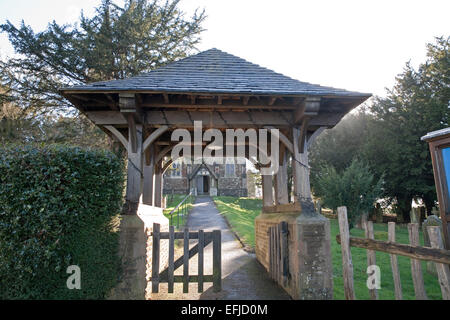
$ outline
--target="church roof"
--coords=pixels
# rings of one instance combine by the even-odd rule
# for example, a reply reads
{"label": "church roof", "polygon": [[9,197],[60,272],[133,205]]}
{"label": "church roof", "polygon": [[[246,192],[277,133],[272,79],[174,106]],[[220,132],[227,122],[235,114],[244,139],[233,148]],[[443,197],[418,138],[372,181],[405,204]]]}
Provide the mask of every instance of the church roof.
{"label": "church roof", "polygon": [[205,93],[228,94],[289,95],[306,95],[352,97],[370,97],[371,94],[355,92],[303,82],[291,78],[214,48],[169,64],[149,72],[122,80],[116,80],[97,82],[85,85],[79,85],[65,88],[61,91],[91,91],[95,92],[110,91],[136,91],[178,93]]}

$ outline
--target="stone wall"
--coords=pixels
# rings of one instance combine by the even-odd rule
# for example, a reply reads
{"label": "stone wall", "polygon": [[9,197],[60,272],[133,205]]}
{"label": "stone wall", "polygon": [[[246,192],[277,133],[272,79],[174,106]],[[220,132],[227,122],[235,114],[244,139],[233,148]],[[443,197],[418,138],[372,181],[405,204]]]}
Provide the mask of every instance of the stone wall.
{"label": "stone wall", "polygon": [[[152,238],[153,224],[156,223],[160,224],[160,232],[169,232],[169,220],[164,216],[161,208],[146,206],[147,208],[141,207],[143,206],[141,203],[138,214],[145,223],[145,232],[147,237],[146,254],[146,281],[147,279],[146,298],[148,299],[150,298],[151,290],[151,280],[152,269],[153,243]],[[160,239],[160,272],[165,269],[168,265],[168,260],[169,240]]]}
{"label": "stone wall", "polygon": [[269,272],[269,227],[274,226],[283,221],[288,222],[288,258],[289,274],[288,281],[284,283],[279,282],[279,285],[289,293],[293,299],[306,300],[315,299],[332,299],[333,286],[332,279],[331,251],[330,236],[330,228],[329,221],[321,215],[313,218],[302,217],[301,213],[264,213],[258,216],[255,220],[255,232],[256,254],[258,260]]}
{"label": "stone wall", "polygon": [[188,194],[189,192],[189,185],[188,178],[186,177],[176,177],[164,176],[163,181],[163,194],[172,194],[172,192],[175,194]]}
{"label": "stone wall", "polygon": [[[137,215],[125,215],[121,217],[121,222],[119,228],[120,239],[119,240],[119,254],[122,260],[122,279],[118,284],[111,292],[107,299],[120,300],[142,300],[148,298],[151,291],[152,252],[152,239],[151,234],[153,227],[153,223],[159,223],[161,231],[169,231],[169,220],[164,216],[161,208],[139,204]],[[167,266],[168,258],[168,239],[161,242],[161,251],[160,266],[161,270]]]}

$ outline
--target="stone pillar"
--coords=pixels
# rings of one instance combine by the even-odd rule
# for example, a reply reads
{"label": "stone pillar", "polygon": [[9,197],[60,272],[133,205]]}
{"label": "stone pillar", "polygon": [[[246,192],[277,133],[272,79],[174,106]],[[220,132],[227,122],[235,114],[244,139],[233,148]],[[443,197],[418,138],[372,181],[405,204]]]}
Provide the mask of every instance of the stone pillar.
{"label": "stone pillar", "polygon": [[143,193],[142,202],[147,205],[153,205],[154,197],[154,169],[155,165],[154,161],[155,157],[153,145],[149,145],[149,149],[146,153],[146,158],[144,162],[143,175]]}
{"label": "stone pillar", "polygon": [[[136,215],[122,215],[119,230],[119,255],[122,260],[122,275],[121,280],[115,288],[109,294],[108,299],[119,300],[142,300],[149,298],[151,289],[151,282],[149,281],[151,274],[152,241],[151,234],[153,223],[157,223],[161,225],[161,232],[168,232],[169,228],[169,221],[163,214],[162,209],[151,206],[140,204]],[[162,270],[167,265],[168,247],[168,241],[161,241],[161,256],[160,265]]]}
{"label": "stone pillar", "polygon": [[296,257],[298,265],[298,294],[295,298],[303,300],[306,299],[332,299],[333,294],[332,271],[330,239],[330,227],[329,220],[315,211],[312,199],[310,186],[307,144],[306,137],[305,138],[303,150],[300,150],[299,145],[300,130],[294,127],[293,132],[293,143],[294,147],[293,162],[294,175],[293,177],[295,200],[299,202],[301,206],[301,215],[296,219],[295,232],[295,240],[298,246],[297,250],[298,254]]}

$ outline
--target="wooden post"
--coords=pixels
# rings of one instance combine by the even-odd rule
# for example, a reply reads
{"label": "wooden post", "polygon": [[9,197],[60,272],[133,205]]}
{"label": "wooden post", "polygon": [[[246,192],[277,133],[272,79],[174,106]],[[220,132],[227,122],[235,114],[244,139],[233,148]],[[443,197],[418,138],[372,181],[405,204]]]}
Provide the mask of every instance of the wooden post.
{"label": "wooden post", "polygon": [[174,226],[170,226],[169,229],[169,243],[168,270],[168,292],[173,294],[174,290],[174,239],[175,241],[174,234]]}
{"label": "wooden post", "polygon": [[[128,202],[138,205],[141,193],[142,163],[142,125],[136,123],[135,128],[136,132],[132,134],[132,128],[129,129],[128,154],[127,182],[126,198]],[[135,139],[136,147],[136,152],[132,152],[132,143],[131,139]]]}
{"label": "wooden post", "polygon": [[[450,300],[450,274],[449,265],[438,263],[436,263],[436,269],[438,274],[439,282],[441,288],[442,296],[443,300]],[[442,239],[442,236],[440,232],[440,228],[437,226],[428,226],[428,234],[430,239],[431,247],[434,248],[443,249],[444,247]]]}
{"label": "wooden post", "polygon": [[183,293],[188,293],[189,287],[189,232],[188,228],[184,228],[184,249],[183,270]]}
{"label": "wooden post", "polygon": [[150,145],[147,151],[145,152],[146,158],[144,162],[143,175],[143,195],[142,200],[143,204],[149,205],[153,205],[154,201],[153,196],[154,198],[154,169],[155,165],[154,158],[155,157],[154,150],[154,146]]}
{"label": "wooden post", "polygon": [[308,160],[308,154],[307,145],[308,144],[304,143],[304,148],[300,151],[299,140],[301,135],[300,133],[300,129],[296,128],[293,128],[293,141],[294,153],[292,156],[293,179],[295,202],[312,202],[312,198],[311,193]]}
{"label": "wooden post", "polygon": [[199,293],[203,292],[203,284],[204,278],[203,280],[204,270],[204,232],[203,230],[199,230],[198,237],[198,291]]}
{"label": "wooden post", "polygon": [[349,234],[347,214],[347,207],[340,207],[336,210],[338,211],[339,227],[341,239],[341,247],[343,266],[344,290],[346,300],[355,300],[354,288],[353,269],[349,238]]}
{"label": "wooden post", "polygon": [[283,150],[286,148],[281,148],[282,150],[281,161],[279,165],[279,169],[276,175],[275,174],[276,194],[276,203],[279,204],[287,204],[289,203],[288,192],[288,188],[287,161],[287,154],[286,150]]}
{"label": "wooden post", "polygon": [[[373,223],[372,221],[366,221],[368,220],[364,221],[365,236],[366,238],[374,240],[374,236]],[[367,263],[368,267],[374,265],[376,265],[376,255],[374,250],[368,250],[370,249],[366,250],[367,254]],[[369,293],[371,297],[372,300],[377,300],[378,298],[378,293],[377,289],[369,289]]]}
{"label": "wooden post", "polygon": [[274,206],[273,193],[272,176],[270,175],[262,175],[262,180],[263,200],[263,206],[268,207]]}
{"label": "wooden post", "polygon": [[155,170],[154,191],[154,206],[158,207],[162,207],[162,197],[163,191],[162,193],[163,185],[163,174],[161,168],[161,164],[159,163],[155,165]]}
{"label": "wooden post", "polygon": [[[393,276],[395,295],[396,300],[401,300],[403,299],[402,294],[402,290],[399,270],[398,268],[398,264],[397,255],[391,254],[390,255],[391,267]],[[396,237],[395,222],[388,222],[388,241],[394,243],[396,242]]]}
{"label": "wooden post", "polygon": [[[413,282],[414,284],[415,296],[417,300],[426,300],[427,298],[425,290],[423,276],[422,272],[421,261],[416,259],[411,259],[411,266]],[[408,229],[410,245],[415,246],[419,246],[419,224],[415,223],[408,224]]]}
{"label": "wooden post", "polygon": [[152,293],[158,293],[159,291],[159,270],[160,248],[160,225],[154,222],[153,226],[153,230],[152,232],[153,236],[152,265]]}
{"label": "wooden post", "polygon": [[221,290],[221,276],[222,278],[221,271],[221,231],[219,230],[214,230],[212,235],[213,237],[213,291],[216,292],[220,292]]}

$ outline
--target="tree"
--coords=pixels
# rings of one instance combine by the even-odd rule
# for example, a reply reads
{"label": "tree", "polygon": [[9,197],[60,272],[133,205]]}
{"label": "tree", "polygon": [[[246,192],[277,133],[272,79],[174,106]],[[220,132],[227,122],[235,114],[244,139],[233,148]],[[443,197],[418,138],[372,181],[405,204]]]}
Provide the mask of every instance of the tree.
{"label": "tree", "polygon": [[54,20],[45,31],[36,33],[22,21],[21,27],[16,27],[9,21],[0,26],[0,30],[6,33],[18,56],[0,63],[0,72],[3,84],[10,88],[9,96],[17,105],[27,111],[26,115],[30,117],[61,111],[67,113],[72,105],[58,94],[58,89],[65,86],[103,80],[121,79],[139,74],[187,56],[193,50],[200,39],[200,34],[203,30],[201,25],[205,18],[204,11],[200,12],[196,11],[191,18],[186,18],[178,6],[179,0],[167,1],[162,4],[157,0],[127,0],[122,8],[109,0],[104,0],[96,10],[96,14],[91,19],[81,14],[80,25],[58,25]]}
{"label": "tree", "polygon": [[382,179],[376,180],[374,175],[370,171],[369,167],[361,162],[355,159],[351,163],[348,167],[340,172],[336,170],[333,166],[324,166],[320,171],[316,193],[321,199],[323,205],[334,210],[341,206],[346,206],[348,210],[349,227],[352,228],[363,213],[368,212],[373,206],[375,202],[381,194],[382,183]]}
{"label": "tree", "polygon": [[348,167],[355,158],[361,158],[361,153],[366,142],[367,138],[368,123],[372,116],[366,112],[366,106],[363,106],[359,111],[350,113],[342,119],[342,121],[333,128],[322,133],[313,144],[310,151],[311,181],[313,191],[318,187],[318,177],[322,167],[333,166],[337,171],[341,171]]}
{"label": "tree", "polygon": [[448,127],[450,92],[450,67],[449,38],[437,38],[435,44],[428,44],[427,61],[416,70],[408,63],[405,68],[403,73],[396,78],[396,83],[393,89],[389,90],[386,98],[376,98],[374,103],[370,109],[374,116],[374,120],[369,123],[367,142],[364,146],[364,158],[368,163],[377,176],[385,175],[384,196],[393,199],[396,206],[396,211],[406,222],[409,218],[412,198],[422,198],[430,214],[436,198],[431,158],[427,144],[419,139],[428,132]]}

